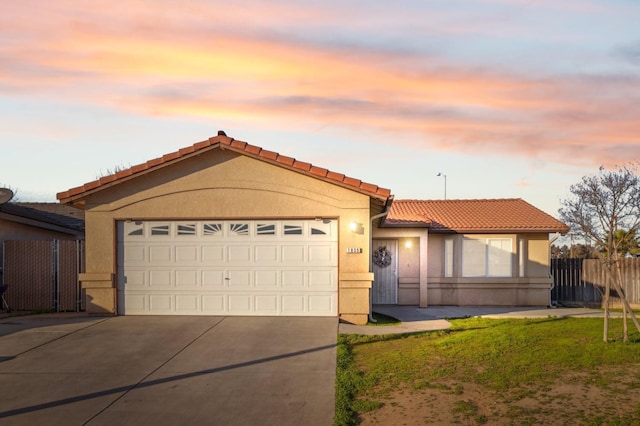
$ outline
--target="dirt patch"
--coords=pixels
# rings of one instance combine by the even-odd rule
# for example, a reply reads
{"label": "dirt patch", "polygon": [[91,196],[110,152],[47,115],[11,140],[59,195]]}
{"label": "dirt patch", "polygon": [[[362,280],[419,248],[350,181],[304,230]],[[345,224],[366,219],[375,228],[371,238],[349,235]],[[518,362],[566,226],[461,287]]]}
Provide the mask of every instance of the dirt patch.
{"label": "dirt patch", "polygon": [[486,424],[493,425],[550,425],[595,424],[640,425],[640,364],[626,369],[609,369],[606,374],[569,374],[551,381],[536,389],[515,389],[497,392],[476,384],[441,381],[436,384],[419,384],[412,387],[403,386],[386,393],[381,408],[360,415],[361,425],[387,424],[400,425],[451,424],[474,425]]}

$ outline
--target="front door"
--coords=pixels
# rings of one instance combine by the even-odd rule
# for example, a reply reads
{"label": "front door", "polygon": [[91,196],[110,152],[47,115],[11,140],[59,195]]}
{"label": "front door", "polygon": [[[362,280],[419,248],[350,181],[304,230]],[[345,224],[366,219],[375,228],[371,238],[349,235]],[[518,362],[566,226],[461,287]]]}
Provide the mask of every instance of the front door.
{"label": "front door", "polygon": [[372,287],[372,304],[397,304],[397,292],[398,288],[397,269],[398,261],[397,263],[398,244],[397,240],[373,240],[372,251],[372,268],[374,275],[374,281]]}

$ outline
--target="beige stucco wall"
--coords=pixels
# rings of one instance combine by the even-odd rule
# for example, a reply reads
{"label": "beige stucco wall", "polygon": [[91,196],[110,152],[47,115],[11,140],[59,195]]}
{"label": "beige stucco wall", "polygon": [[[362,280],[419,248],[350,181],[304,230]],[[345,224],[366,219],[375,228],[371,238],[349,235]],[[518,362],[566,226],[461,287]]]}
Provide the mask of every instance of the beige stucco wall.
{"label": "beige stucco wall", "polygon": [[527,263],[525,266],[525,273],[527,277],[534,277],[545,278],[549,276],[550,270],[550,246],[548,234],[543,235],[537,234],[527,234],[520,237],[526,241],[526,249],[528,253],[527,259]]}
{"label": "beige stucco wall", "polygon": [[[369,291],[373,276],[369,273],[370,199],[367,195],[229,151],[213,150],[202,155],[184,160],[94,194],[86,198],[86,272],[83,276],[83,283],[91,300],[87,310],[98,313],[115,313],[116,237],[115,224],[117,220],[187,219],[276,218],[296,219],[322,217],[339,219],[339,312],[342,319],[356,323],[366,322],[369,311]],[[363,233],[354,233],[348,229],[351,222],[363,224]],[[362,253],[347,253],[347,248],[362,248]]]}
{"label": "beige stucco wall", "polygon": [[[429,276],[428,299],[432,305],[462,305],[525,306],[546,306],[549,302],[549,292],[552,282],[549,273],[549,249],[548,234],[503,234],[439,235],[430,235],[429,250]],[[512,242],[512,277],[462,277],[462,241],[463,237],[472,238],[510,238]],[[453,275],[449,277],[444,277],[444,239],[452,239],[454,250]],[[519,249],[524,249],[521,265]]]}
{"label": "beige stucco wall", "polygon": [[[373,237],[395,239],[399,241],[398,267],[399,271],[398,288],[398,303],[417,305],[424,307],[431,305],[463,305],[526,306],[546,306],[549,302],[549,291],[551,284],[549,273],[549,247],[548,234],[428,234],[426,229],[383,228],[374,230]],[[479,278],[462,276],[462,241],[463,237],[474,238],[510,238],[512,242],[512,277],[486,277]],[[445,239],[452,239],[454,251],[453,273],[451,277],[445,277]],[[407,250],[404,244],[408,237],[417,242],[420,248],[419,252]],[[520,260],[520,248],[524,249],[522,266]],[[416,264],[420,272],[416,274]],[[414,282],[419,283],[416,289]]]}

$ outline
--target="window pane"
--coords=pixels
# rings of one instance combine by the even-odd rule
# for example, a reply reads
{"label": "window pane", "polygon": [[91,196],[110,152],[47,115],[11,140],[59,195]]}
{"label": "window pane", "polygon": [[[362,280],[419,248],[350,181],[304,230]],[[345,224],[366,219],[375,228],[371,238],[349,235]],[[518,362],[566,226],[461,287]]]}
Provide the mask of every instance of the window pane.
{"label": "window pane", "polygon": [[268,224],[264,224],[258,223],[256,227],[256,231],[257,235],[275,235],[276,233],[276,228],[275,224],[272,223]]}
{"label": "window pane", "polygon": [[445,242],[445,277],[453,277],[453,239],[446,239]]}
{"label": "window pane", "polygon": [[519,243],[519,247],[518,251],[519,259],[519,276],[524,278],[525,274],[525,260],[526,262],[525,251],[526,241],[520,238]]}
{"label": "window pane", "polygon": [[203,235],[208,236],[217,235],[221,235],[222,233],[222,224],[220,223],[206,223],[204,224],[203,225]]}
{"label": "window pane", "polygon": [[249,235],[249,227],[248,223],[231,223],[233,224],[229,224],[229,231],[230,235],[247,236]]}
{"label": "window pane", "polygon": [[284,235],[302,235],[303,231],[302,226],[300,225],[284,225]]}
{"label": "window pane", "polygon": [[154,236],[162,236],[169,235],[169,225],[156,225],[151,227],[151,235]]}
{"label": "window pane", "polygon": [[329,235],[331,231],[331,227],[332,223],[331,220],[325,219],[321,220],[316,220],[310,224],[310,229],[311,235]]}
{"label": "window pane", "polygon": [[178,224],[177,229],[177,235],[182,236],[195,236],[196,234],[196,225],[194,224]]}
{"label": "window pane", "polygon": [[511,276],[511,239],[490,239],[488,242],[488,276],[497,276],[504,277]]}
{"label": "window pane", "polygon": [[469,239],[463,239],[463,276],[467,277],[480,276],[486,276],[486,240]]}

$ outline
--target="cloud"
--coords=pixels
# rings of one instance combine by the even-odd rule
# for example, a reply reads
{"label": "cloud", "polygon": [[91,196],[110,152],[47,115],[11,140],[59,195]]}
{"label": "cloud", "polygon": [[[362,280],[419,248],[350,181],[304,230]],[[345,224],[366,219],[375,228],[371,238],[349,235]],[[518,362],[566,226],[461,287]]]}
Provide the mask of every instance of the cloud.
{"label": "cloud", "polygon": [[637,42],[616,47],[613,52],[613,56],[621,59],[631,64],[636,65],[640,65],[640,41]]}
{"label": "cloud", "polygon": [[[0,90],[7,96],[45,97],[62,101],[103,106],[143,115],[241,121],[260,128],[289,127],[300,131],[328,124],[335,128],[378,132],[381,141],[388,140],[417,149],[527,157],[569,164],[612,164],[640,154],[639,76],[618,73],[586,74],[534,70],[517,70],[490,61],[472,63],[442,54],[443,48],[421,46],[418,41],[397,45],[402,26],[376,33],[375,27],[384,28],[387,9],[368,11],[369,21],[354,20],[354,5],[303,6],[286,2],[240,2],[214,7],[195,1],[177,4],[167,1],[155,3],[153,8],[143,1],[131,1],[126,14],[110,2],[93,2],[91,10],[79,10],[72,1],[42,2],[25,0],[25,7],[15,7],[0,20],[5,35],[0,46],[0,62],[9,65],[0,69]],[[452,11],[428,12],[432,19],[417,34],[433,31],[434,39],[445,37]],[[404,11],[410,29],[417,28],[423,16],[411,7]],[[355,32],[340,31],[335,34],[326,31],[352,20]],[[637,45],[623,49],[626,58],[636,58]]]}

